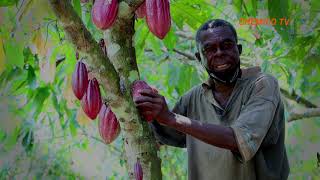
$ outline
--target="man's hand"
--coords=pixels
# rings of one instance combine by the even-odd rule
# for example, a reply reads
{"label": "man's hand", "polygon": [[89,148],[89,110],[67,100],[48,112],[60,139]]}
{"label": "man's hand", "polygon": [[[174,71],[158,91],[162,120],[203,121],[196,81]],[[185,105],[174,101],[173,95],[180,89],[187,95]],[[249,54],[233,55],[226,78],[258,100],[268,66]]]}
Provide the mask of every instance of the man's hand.
{"label": "man's hand", "polygon": [[133,99],[142,116],[147,117],[147,116],[152,117],[152,118],[157,120],[160,124],[165,125],[167,125],[170,121],[174,115],[168,108],[167,104],[164,97],[161,95],[152,90],[148,89],[143,89],[138,92],[142,95]]}

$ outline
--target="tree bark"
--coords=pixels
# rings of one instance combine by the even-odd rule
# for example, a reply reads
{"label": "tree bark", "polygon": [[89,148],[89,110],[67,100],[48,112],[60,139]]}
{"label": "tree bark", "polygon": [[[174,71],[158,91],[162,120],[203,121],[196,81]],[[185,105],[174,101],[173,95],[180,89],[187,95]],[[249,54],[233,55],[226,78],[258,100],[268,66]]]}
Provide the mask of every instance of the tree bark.
{"label": "tree bark", "polygon": [[126,155],[125,159],[127,169],[130,179],[135,179],[134,171],[134,165],[138,158],[142,166],[144,179],[151,179],[153,180],[162,179],[161,168],[161,161],[157,155],[156,143],[152,133],[146,121],[141,119],[133,103],[131,93],[131,83],[135,80],[139,79],[139,75],[133,43],[134,27],[134,18],[133,13],[140,3],[141,5],[142,0],[128,0],[119,2],[119,10],[117,19],[112,28],[104,33],[107,46],[107,57],[103,52],[71,5],[70,0],[49,0],[50,5],[63,27],[69,39],[76,47],[78,51],[87,55],[88,59],[85,60],[91,76],[96,77],[105,92],[108,104],[116,115],[121,127]]}

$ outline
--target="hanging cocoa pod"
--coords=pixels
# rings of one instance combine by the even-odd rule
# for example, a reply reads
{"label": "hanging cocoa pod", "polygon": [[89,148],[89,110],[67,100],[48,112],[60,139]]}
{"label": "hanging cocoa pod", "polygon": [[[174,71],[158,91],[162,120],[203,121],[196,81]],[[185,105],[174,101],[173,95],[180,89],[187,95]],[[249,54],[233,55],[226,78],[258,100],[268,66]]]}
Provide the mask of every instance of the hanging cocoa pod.
{"label": "hanging cocoa pod", "polygon": [[94,120],[97,116],[101,108],[102,104],[101,96],[98,81],[94,78],[89,81],[89,82],[86,93],[84,95],[81,101],[81,105],[83,109],[83,110],[90,119]]}
{"label": "hanging cocoa pod", "polygon": [[88,74],[86,66],[82,61],[78,61],[76,65],[75,71],[73,72],[72,79],[72,89],[76,97],[80,100],[81,100],[87,89],[88,83]]}
{"label": "hanging cocoa pod", "polygon": [[104,141],[106,144],[110,144],[112,142],[117,138],[120,132],[120,126],[118,121],[114,113],[112,112],[110,107],[109,107],[105,104],[103,104],[99,114],[99,132],[101,137]]}
{"label": "hanging cocoa pod", "polygon": [[134,168],[135,178],[137,180],[143,180],[143,172],[142,167],[140,163],[139,158],[135,164]]}
{"label": "hanging cocoa pod", "polygon": [[102,30],[104,30],[112,26],[116,19],[118,11],[118,0],[96,0],[93,5],[91,13],[92,15],[92,20],[96,27]]}
{"label": "hanging cocoa pod", "polygon": [[137,9],[135,12],[135,13],[137,16],[137,18],[144,18],[146,15],[146,5],[145,0]]}
{"label": "hanging cocoa pod", "polygon": [[[158,93],[158,91],[156,89],[152,88],[144,81],[140,80],[135,80],[137,81],[134,81],[131,88],[132,88],[132,94],[133,98],[135,98],[141,96],[141,93],[140,95],[139,90],[145,89],[149,89],[156,93]],[[149,122],[153,120],[153,117],[151,116],[144,116],[145,119]]]}
{"label": "hanging cocoa pod", "polygon": [[160,39],[163,39],[169,31],[171,26],[170,6],[169,1],[167,0],[146,0],[146,20],[150,31],[156,36]]}

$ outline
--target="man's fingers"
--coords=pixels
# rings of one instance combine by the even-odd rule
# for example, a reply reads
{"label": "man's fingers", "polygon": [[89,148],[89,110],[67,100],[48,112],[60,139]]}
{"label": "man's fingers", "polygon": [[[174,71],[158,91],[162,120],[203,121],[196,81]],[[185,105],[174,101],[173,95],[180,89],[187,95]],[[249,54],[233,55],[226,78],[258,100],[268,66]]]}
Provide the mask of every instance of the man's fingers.
{"label": "man's fingers", "polygon": [[154,111],[161,110],[161,105],[155,104],[148,102],[141,102],[143,103],[136,104],[136,107],[141,111],[150,111],[148,110]]}
{"label": "man's fingers", "polygon": [[151,89],[143,89],[139,91],[138,91],[141,95],[153,97],[159,97],[159,94],[155,93],[155,91]]}
{"label": "man's fingers", "polygon": [[157,98],[153,98],[148,96],[138,96],[140,97],[136,97],[133,99],[136,104],[142,103],[145,102],[157,103],[161,103],[161,99]]}

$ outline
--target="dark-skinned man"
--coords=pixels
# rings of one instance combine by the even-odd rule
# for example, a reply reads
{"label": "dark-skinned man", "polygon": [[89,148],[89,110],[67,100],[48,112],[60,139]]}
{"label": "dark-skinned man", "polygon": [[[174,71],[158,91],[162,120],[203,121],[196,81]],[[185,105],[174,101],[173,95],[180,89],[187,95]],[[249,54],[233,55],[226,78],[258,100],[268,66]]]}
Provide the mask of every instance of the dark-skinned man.
{"label": "dark-skinned man", "polygon": [[273,76],[262,73],[259,67],[253,67],[245,69],[240,69],[240,55],[243,47],[237,43],[237,35],[233,26],[227,21],[217,19],[206,22],[197,32],[196,39],[198,52],[195,54],[198,60],[207,71],[209,75],[208,81],[194,87],[179,99],[172,111],[169,110],[164,97],[149,90],[141,90],[141,96],[134,100],[138,109],[143,116],[149,115],[156,119],[150,125],[158,141],[163,144],[179,147],[186,147],[188,152],[188,180],[273,180],[288,179],[289,167],[284,142],[285,131],[284,108],[280,95],[278,82]]}

